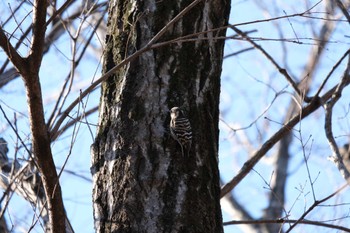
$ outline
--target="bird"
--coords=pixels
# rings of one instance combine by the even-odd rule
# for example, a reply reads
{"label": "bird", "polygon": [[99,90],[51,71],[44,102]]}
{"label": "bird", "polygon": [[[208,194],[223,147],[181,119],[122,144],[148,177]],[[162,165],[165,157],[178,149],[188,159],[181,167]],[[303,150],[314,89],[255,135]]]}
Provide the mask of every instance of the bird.
{"label": "bird", "polygon": [[170,132],[173,138],[179,143],[181,147],[182,155],[185,156],[185,151],[188,157],[190,149],[191,148],[192,140],[192,132],[191,125],[189,120],[185,115],[181,107],[172,107],[170,111],[170,115],[171,119],[170,122]]}

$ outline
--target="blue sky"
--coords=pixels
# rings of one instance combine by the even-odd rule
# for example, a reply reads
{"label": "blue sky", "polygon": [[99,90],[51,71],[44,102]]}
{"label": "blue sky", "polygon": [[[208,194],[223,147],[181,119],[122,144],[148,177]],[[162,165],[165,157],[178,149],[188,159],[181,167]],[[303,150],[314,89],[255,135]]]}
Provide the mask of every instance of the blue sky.
{"label": "blue sky", "polygon": [[[228,181],[236,174],[247,159],[275,132],[280,128],[288,105],[291,100],[292,90],[286,81],[259,52],[253,50],[224,60],[222,75],[220,138],[220,170],[224,180]],[[292,157],[288,170],[290,174],[287,185],[287,197],[286,210],[290,210],[291,219],[297,219],[313,202],[311,185],[308,177],[303,155],[308,156],[311,178],[314,182],[316,197],[320,199],[334,192],[344,181],[335,167],[327,158],[331,153],[325,139],[323,127],[324,109],[319,109],[316,113],[306,119],[295,128],[293,144],[290,149]],[[52,146],[57,167],[61,167],[69,155],[66,170],[75,172],[79,176],[64,172],[61,178],[64,200],[68,215],[76,232],[94,232],[91,201],[90,146],[93,140],[88,127],[81,123],[75,136],[70,131],[61,136]],[[245,25],[238,28],[245,31],[257,30],[249,36],[256,37],[257,42],[298,80],[299,80],[312,48],[316,43],[312,39],[313,33],[317,33],[323,20],[298,17]],[[233,193],[238,200],[255,218],[259,218],[267,204],[267,184],[274,170],[275,146],[257,165],[251,173],[237,186]],[[67,35],[56,42],[44,59],[40,73],[47,117],[50,113],[62,82],[67,76],[70,69],[71,47]],[[318,1],[301,1],[275,1],[273,5],[266,1],[232,0],[230,23],[235,24],[303,12]],[[5,110],[9,111],[11,116],[16,112],[21,136],[29,143],[29,126],[26,116],[27,108],[22,80],[17,79],[0,90],[0,103]],[[323,79],[349,45],[348,23],[339,23],[322,58],[321,66],[317,70],[315,84],[312,88],[313,93]],[[80,89],[84,89],[92,80],[100,75],[99,59],[101,55],[90,49],[86,60],[78,68],[75,75],[73,94],[68,97],[67,103],[78,97]],[[332,206],[339,203],[350,203],[348,189],[326,203],[331,206],[319,207],[308,218],[326,220],[338,218],[347,214],[350,205]],[[348,92],[347,88],[344,94],[345,98],[337,104],[334,119],[335,134],[340,145],[347,142],[350,128],[347,113],[349,109]],[[32,214],[29,204],[15,195],[6,217],[11,220],[13,225],[30,226]],[[247,42],[236,40],[228,40],[225,49],[225,55],[251,46]],[[6,126],[3,116],[0,116],[0,135],[13,145],[17,138]],[[100,91],[96,91],[83,101],[89,108],[98,105]],[[342,64],[326,86],[327,89],[337,82],[346,64]],[[323,0],[313,11],[312,16],[323,17]],[[289,38],[302,44],[290,42],[284,43],[275,40],[279,38],[278,27],[283,34],[283,38]],[[224,228],[226,233],[239,232],[242,228],[232,226]],[[89,116],[87,122],[97,124],[97,114]],[[252,125],[246,129],[234,132],[225,125],[227,124],[236,129]],[[224,221],[228,221],[233,218],[227,213],[223,211]],[[302,226],[305,232],[314,230],[314,227]],[[98,38],[94,38],[94,44],[99,47],[100,43]],[[76,141],[70,154],[71,139]],[[21,53],[26,55],[26,46],[22,46]],[[16,17],[25,17],[29,10],[26,11]],[[5,55],[0,52],[0,61],[4,61]],[[318,228],[322,232],[330,232],[330,229]],[[3,3],[2,9],[8,9],[7,3]],[[10,154],[14,154],[14,149],[10,146]],[[23,156],[25,152],[20,150],[18,155]],[[91,129],[94,134],[96,130],[92,124]],[[273,40],[263,41],[259,37]],[[346,224],[347,219],[338,224]],[[227,34],[233,35],[232,29]],[[40,227],[33,231],[40,232]],[[15,228],[17,233],[22,229]],[[76,109],[71,114],[77,114]]]}
{"label": "blue sky", "polygon": [[[292,90],[286,81],[262,54],[254,50],[226,59],[223,66],[221,103],[222,117],[220,136],[220,171],[226,182],[236,174],[247,159],[275,132],[281,127],[291,96]],[[322,107],[295,128],[292,145],[290,148],[291,158],[288,170],[289,175],[286,188],[287,202],[285,208],[289,213],[291,219],[297,219],[313,202],[312,191],[303,155],[308,158],[308,164],[317,200],[332,193],[345,182],[333,164],[326,159],[331,153],[324,132],[324,111]],[[317,33],[324,20],[299,17],[252,24],[238,27],[243,31],[257,30],[250,34],[282,67],[287,69],[294,78],[299,81],[309,57],[310,52],[317,42],[312,39],[313,33]],[[263,209],[267,207],[268,189],[267,184],[274,172],[273,164],[277,145],[254,167],[254,170],[234,190],[235,198],[256,218],[261,217]],[[233,1],[230,20],[230,24],[239,24],[245,22],[271,18],[304,12],[308,8],[305,3],[311,6],[319,1],[274,1],[275,4],[269,4],[265,1],[260,1],[261,7],[254,1]],[[337,26],[323,55],[315,76],[315,83],[310,90],[314,94],[321,82],[337,61],[349,47],[349,39],[345,37],[348,26],[348,22],[340,22]],[[321,219],[326,221],[346,216],[350,207],[346,205],[334,207],[334,204],[349,203],[349,193],[347,189],[328,202],[329,207],[319,207],[306,218],[316,220]],[[343,101],[336,104],[333,122],[334,133],[340,146],[349,140],[349,123],[347,115],[349,107],[348,95],[349,91],[345,89]],[[245,41],[233,41],[227,43],[225,53],[229,54],[251,46]],[[338,82],[340,77],[346,66],[344,62],[326,85],[326,90]],[[312,12],[311,16],[325,18],[323,0]],[[314,231],[316,227],[303,225],[295,232],[307,232]],[[283,43],[279,41],[281,32],[284,38],[300,42],[300,44],[292,42]],[[248,129],[234,132],[225,125],[229,124],[234,130],[246,127],[256,120]],[[225,232],[238,232],[237,227],[225,227]],[[328,222],[348,226],[346,220]],[[228,221],[233,218],[224,212],[224,221]],[[316,228],[321,232],[331,232],[330,229]],[[342,16],[338,10],[337,16]],[[263,41],[259,38],[270,39]]]}

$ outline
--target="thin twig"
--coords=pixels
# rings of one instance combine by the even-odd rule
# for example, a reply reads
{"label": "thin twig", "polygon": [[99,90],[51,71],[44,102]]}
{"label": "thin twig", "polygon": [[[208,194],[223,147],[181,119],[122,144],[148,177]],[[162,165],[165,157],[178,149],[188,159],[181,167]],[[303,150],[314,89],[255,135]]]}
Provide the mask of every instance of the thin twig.
{"label": "thin twig", "polygon": [[176,22],[185,14],[198,4],[204,0],[195,0],[188,6],[184,9],[167,24],[141,49],[132,54],[118,64],[112,68],[83,91],[81,93],[66,109],[56,123],[51,129],[50,134],[55,135],[59,129],[61,125],[69,113],[78,104],[80,100],[86,96],[93,90],[102,82],[111,76],[115,74],[116,71],[125,65],[132,61],[138,57],[142,54],[148,51],[153,49],[152,47],[155,42]]}
{"label": "thin twig", "polygon": [[231,29],[233,29],[236,33],[240,35],[247,41],[251,44],[265,56],[276,68],[286,79],[291,86],[292,86],[294,90],[298,95],[301,100],[305,100],[306,102],[309,100],[308,98],[303,95],[305,94],[301,92],[297,84],[293,79],[288,73],[287,70],[281,67],[280,66],[271,55],[264,50],[261,46],[256,43],[249,37],[243,32],[233,25],[231,25]]}
{"label": "thin twig", "polygon": [[263,224],[273,224],[294,223],[298,222],[300,224],[311,225],[323,227],[340,230],[344,232],[350,232],[350,229],[345,227],[333,224],[324,223],[319,221],[305,220],[300,220],[302,221],[297,220],[287,219],[263,219],[261,220],[245,220],[231,221],[225,222],[224,221],[223,226],[235,225],[242,224],[252,224],[256,225]]}
{"label": "thin twig", "polygon": [[7,116],[4,110],[3,109],[1,103],[0,106],[0,110],[2,113],[7,122],[7,123],[11,128],[15,134],[16,136],[20,141],[22,145],[27,152],[28,154],[33,160],[34,162],[34,157],[33,159],[31,151],[27,148],[27,147],[23,140],[19,134],[19,132],[13,125]]}
{"label": "thin twig", "polygon": [[[50,130],[53,125],[53,123],[57,117],[61,113],[65,102],[64,99],[61,103],[61,100],[63,96],[66,89],[67,83],[68,85],[69,78],[71,75],[72,71],[70,71],[66,80],[62,87],[61,91],[55,105],[51,114],[48,120],[47,124]],[[90,43],[90,42],[93,38],[93,37],[97,30],[99,25],[101,24],[103,18],[101,17],[96,24],[93,30],[90,35],[81,51],[79,56],[75,62],[75,66],[77,67],[84,56]]]}
{"label": "thin twig", "polygon": [[[52,135],[51,136],[51,140],[54,141],[64,132],[69,128],[71,127],[78,122],[85,124],[89,127],[91,126],[89,125],[97,126],[87,122],[82,122],[81,119],[85,118],[86,120],[86,117],[96,112],[97,112],[98,108],[97,106],[88,110],[81,115],[76,116],[78,117],[73,118],[66,124],[61,128],[59,130],[56,134]],[[68,117],[70,117],[69,115]]]}
{"label": "thin twig", "polygon": [[[322,203],[328,200],[333,197],[348,186],[349,185],[345,184],[333,193],[326,197],[318,201],[314,201],[313,205],[310,206],[307,211],[305,211],[299,219],[294,222],[291,226],[286,232],[287,233],[291,231],[295,226],[306,221],[305,218],[314,208],[318,206]],[[347,228],[346,232],[350,232],[349,228],[348,230]]]}
{"label": "thin twig", "polygon": [[314,96],[318,97],[323,88],[333,73],[336,69],[340,65],[347,55],[349,55],[350,51],[350,49],[346,51],[343,55],[332,68],[331,70],[323,81],[319,88],[318,89],[315,95]]}
{"label": "thin twig", "polygon": [[290,131],[291,131],[296,124],[309,115],[321,106],[326,101],[331,97],[336,90],[337,86],[335,86],[327,92],[320,98],[313,101],[301,109],[300,113],[297,114],[293,117],[279,130],[268,140],[264,143],[260,149],[246,162],[236,176],[224,186],[221,190],[221,198],[229,192],[247,175],[256,164],[275,144],[284,136]]}

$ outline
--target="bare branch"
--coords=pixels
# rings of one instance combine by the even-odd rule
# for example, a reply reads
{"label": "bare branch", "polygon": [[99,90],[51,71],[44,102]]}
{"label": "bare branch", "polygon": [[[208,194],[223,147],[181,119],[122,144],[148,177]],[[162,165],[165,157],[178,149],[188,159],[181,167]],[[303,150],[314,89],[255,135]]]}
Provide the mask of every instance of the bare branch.
{"label": "bare branch", "polygon": [[[33,211],[38,210],[37,219],[41,218],[44,224],[46,230],[50,230],[49,222],[49,218],[47,206],[47,202],[44,190],[39,173],[33,163],[33,161],[27,161],[24,165],[20,165],[16,160],[12,161],[8,159],[7,154],[8,150],[7,146],[7,142],[2,138],[0,138],[0,170],[1,174],[0,179],[0,187],[5,190],[5,193],[14,192],[26,200],[30,202],[33,207]],[[70,224],[68,219],[66,219],[66,233],[74,232]]]}
{"label": "bare branch", "polygon": [[[263,219],[265,220],[241,220],[225,222],[222,224],[225,226],[241,224],[252,224],[256,225],[263,224],[276,224],[291,223],[295,223],[299,220],[283,219],[277,219],[273,220],[267,219]],[[311,225],[318,226],[333,229],[339,230],[343,232],[350,232],[350,228],[343,227],[335,224],[331,224],[325,223],[319,221],[303,220],[298,222],[300,223],[298,224]]]}
{"label": "bare branch", "polygon": [[14,47],[13,47],[5,34],[4,30],[3,29],[0,24],[0,46],[5,52],[7,56],[18,70],[18,67],[23,67],[25,63],[24,59],[19,55]]}
{"label": "bare branch", "polygon": [[[64,19],[60,22],[56,22],[52,19],[56,18],[63,13],[65,9],[71,5],[75,1],[69,0],[64,3],[58,10],[54,12],[50,18],[46,23],[47,26],[49,23],[53,22],[53,26],[48,34],[45,39],[43,50],[43,53],[49,52],[48,51],[53,42],[60,38],[64,31],[64,22],[66,25],[72,24],[74,19],[78,18],[81,14],[82,9],[78,9],[71,14],[70,14],[68,18]],[[11,67],[5,70],[9,63],[8,58],[2,65],[0,69],[0,88],[5,85],[19,76],[19,74],[15,68]],[[29,34],[32,29],[32,26],[29,26],[23,33],[14,47],[17,50],[23,41]],[[106,5],[106,2],[102,3],[98,4],[93,8],[94,11]],[[102,16],[99,20],[103,20]]]}
{"label": "bare branch", "polygon": [[19,74],[17,70],[13,68],[10,69],[0,75],[0,88],[4,86],[11,81],[18,77],[18,73]]}
{"label": "bare branch", "polygon": [[231,27],[236,33],[240,35],[246,40],[250,43],[266,57],[276,68],[286,79],[291,86],[292,86],[294,90],[298,95],[301,100],[305,100],[307,103],[309,100],[309,98],[304,96],[305,94],[301,92],[297,84],[293,79],[288,73],[287,70],[281,67],[280,66],[272,57],[271,55],[264,50],[261,46],[256,43],[249,37],[244,33],[236,27],[233,25],[231,25]]}
{"label": "bare branch", "polygon": [[[298,220],[294,222],[292,226],[286,231],[286,233],[290,232],[296,225],[305,221],[305,217],[316,207],[322,203],[328,200],[333,197],[341,191],[347,187],[348,187],[347,185],[343,185],[342,187],[337,190],[333,193],[322,199],[318,201],[315,201],[302,215]],[[350,232],[349,228],[348,230],[347,228],[346,232]]]}
{"label": "bare branch", "polygon": [[328,142],[333,153],[333,154],[330,158],[335,164],[343,177],[350,185],[350,171],[347,170],[344,164],[342,156],[339,151],[339,149],[334,138],[332,130],[332,124],[333,108],[338,100],[340,99],[343,90],[350,82],[350,57],[349,55],[347,67],[340,82],[331,98],[325,105],[325,131]]}
{"label": "bare branch", "polygon": [[35,2],[34,0],[33,15],[33,32],[31,48],[29,54],[28,59],[30,62],[30,69],[33,71],[39,71],[39,68],[41,64],[42,56],[44,47],[46,27],[46,19],[47,1],[45,0],[36,0]]}
{"label": "bare branch", "polygon": [[119,69],[125,65],[132,61],[138,57],[142,54],[152,49],[155,43],[174,23],[181,19],[181,17],[198,4],[204,0],[194,0],[190,5],[186,7],[179,13],[167,24],[142,48],[123,60],[123,61],[112,68],[102,76],[91,84],[91,85],[82,92],[79,97],[74,100],[66,109],[56,123],[52,128],[49,134],[56,135],[61,125],[67,116],[68,116],[69,112],[73,110],[75,106],[79,103],[80,100],[86,96],[97,87],[100,83],[104,81],[115,73]]}
{"label": "bare branch", "polygon": [[[233,219],[242,219],[252,221],[254,220],[252,216],[249,213],[244,207],[244,206],[239,203],[236,197],[234,197],[232,193],[230,193],[224,197],[221,201],[221,205],[223,209],[224,210],[230,214]],[[259,229],[259,225],[255,224],[250,224],[245,227],[241,227],[244,232],[251,232],[255,231]],[[220,180],[220,184],[222,185],[223,184],[222,180]],[[229,204],[229,208],[226,207],[224,206],[228,206]],[[225,203],[227,202],[228,204]]]}
{"label": "bare branch", "polygon": [[350,16],[348,12],[348,11],[344,5],[341,0],[335,0],[336,3],[341,10],[344,15],[348,21],[350,25]]}
{"label": "bare branch", "polygon": [[84,118],[96,112],[97,112],[98,108],[97,106],[85,112],[71,120],[60,129],[55,135],[51,135],[51,140],[54,141],[64,132],[78,122],[79,122]]}
{"label": "bare branch", "polygon": [[47,0],[37,0],[34,2],[33,19],[33,33],[31,50],[29,55],[26,59],[26,63],[22,66],[17,68],[23,77],[27,94],[27,98],[29,113],[33,150],[36,163],[41,174],[46,196],[47,203],[49,212],[50,226],[48,230],[54,232],[54,233],[65,232],[65,214],[60,185],[52,156],[52,152],[50,146],[50,140],[44,118],[44,113],[41,89],[39,78],[39,71],[42,59],[44,42],[46,27],[46,18]]}
{"label": "bare branch", "polygon": [[268,140],[263,144],[259,151],[254,154],[251,159],[248,160],[241,169],[236,176],[221,189],[221,198],[229,192],[247,175],[260,159],[284,136],[291,131],[296,124],[309,115],[321,106],[323,102],[327,101],[333,94],[337,87],[335,86],[321,97],[321,98],[316,101],[317,98],[315,99],[309,104],[301,109],[300,113],[291,118],[287,123]]}
{"label": "bare branch", "polygon": [[[69,91],[66,91],[67,86],[71,76],[72,77],[73,77],[72,73],[75,70],[71,70],[62,87],[62,88],[61,92],[57,100],[50,117],[48,119],[47,124],[50,130],[53,125],[54,121],[59,114],[61,114],[63,106],[64,106],[66,100],[69,93]],[[93,38],[93,36],[102,22],[103,18],[101,17],[97,22],[93,29],[82,50],[78,58],[75,61],[71,61],[75,63],[71,65],[75,67],[75,68],[79,65],[85,54],[90,43]],[[52,136],[52,138],[56,138],[58,137]],[[65,90],[66,92],[65,96],[64,94]]]}
{"label": "bare branch", "polygon": [[350,49],[346,51],[343,55],[333,67],[329,73],[323,81],[319,88],[318,89],[315,95],[315,96],[319,96],[320,93],[327,82],[333,73],[336,69],[341,63],[350,52]]}
{"label": "bare branch", "polygon": [[[24,32],[18,40],[14,47],[14,48],[16,51],[27,37],[31,31],[32,27],[33,26],[29,26]],[[1,75],[5,70],[8,64],[9,64],[10,58],[7,53],[7,58],[8,58],[1,67],[0,72]],[[13,63],[12,59],[11,61],[14,65],[15,67],[17,66]],[[12,69],[14,69],[15,68],[10,68],[8,71]],[[3,77],[1,76],[0,76],[1,79]],[[1,30],[2,31],[3,31],[2,27]],[[11,38],[10,36],[9,38]]]}
{"label": "bare branch", "polygon": [[59,15],[72,4],[75,2],[72,0],[68,0],[66,1],[65,1],[63,5],[56,11],[53,13],[46,23],[46,27],[47,26]]}

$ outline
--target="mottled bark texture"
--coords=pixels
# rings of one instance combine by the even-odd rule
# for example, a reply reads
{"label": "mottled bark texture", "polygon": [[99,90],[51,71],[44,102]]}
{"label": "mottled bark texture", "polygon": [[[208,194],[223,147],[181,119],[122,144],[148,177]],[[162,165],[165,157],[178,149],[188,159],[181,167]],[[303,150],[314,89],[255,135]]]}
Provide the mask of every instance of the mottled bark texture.
{"label": "mottled bark texture", "polygon": [[[99,232],[222,232],[222,220],[219,200],[220,190],[217,158],[220,81],[224,41],[215,39],[216,36],[225,36],[225,30],[201,34],[198,40],[167,45],[142,54],[102,84],[99,125],[96,139],[92,147],[92,171],[94,183],[93,194],[95,229]],[[110,1],[105,53],[104,72],[108,71],[126,57],[145,46],[171,19],[192,2],[188,0],[166,0],[162,1],[154,0],[137,1],[129,0]],[[158,42],[163,42],[194,33],[206,31],[223,26],[227,23],[230,7],[229,0],[202,1],[166,31]],[[174,106],[186,106],[193,131],[193,142],[189,157],[182,157],[180,146],[170,137],[168,124],[170,120],[169,109]]]}

